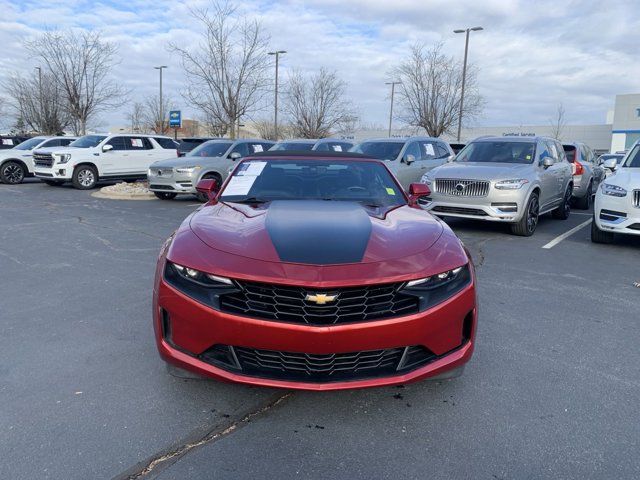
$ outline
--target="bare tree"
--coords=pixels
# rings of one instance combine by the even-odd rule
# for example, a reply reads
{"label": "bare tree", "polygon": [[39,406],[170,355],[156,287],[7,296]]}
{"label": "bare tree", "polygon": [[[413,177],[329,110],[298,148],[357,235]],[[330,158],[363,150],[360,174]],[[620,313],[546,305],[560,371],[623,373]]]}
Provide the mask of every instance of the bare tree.
{"label": "bare tree", "polygon": [[267,72],[271,65],[267,58],[268,38],[259,22],[237,15],[235,7],[226,1],[215,1],[211,9],[192,9],[191,13],[204,29],[201,41],[197,47],[190,49],[171,44],[170,48],[180,56],[183,68],[186,74],[188,85],[184,96],[207,117],[210,125],[223,126],[235,139],[238,120],[256,109],[269,84]]}
{"label": "bare tree", "polygon": [[46,32],[35,39],[26,43],[27,50],[45,65],[52,79],[61,90],[75,135],[85,134],[89,123],[100,112],[121,106],[124,102],[127,92],[110,78],[111,69],[117,64],[116,56],[117,50],[116,44],[103,40],[100,32],[71,30],[60,32]]}
{"label": "bare tree", "polygon": [[206,114],[206,112],[202,112],[200,116],[200,121],[205,132],[206,136],[217,137],[224,137],[229,130],[229,124],[225,122],[226,123],[219,123],[218,119]]}
{"label": "bare tree", "polygon": [[[446,133],[450,133],[453,126],[457,125],[461,98],[462,70],[460,63],[442,53],[442,44],[437,44],[429,50],[425,45],[416,44],[412,48],[410,56],[390,72],[392,78],[398,79],[402,82],[397,91],[401,112],[397,118],[412,126],[424,128],[429,136],[438,137]],[[472,66],[467,66],[465,96],[463,106],[463,120],[469,120],[479,115],[483,107],[483,101],[478,92],[476,69]]]}
{"label": "bare tree", "polygon": [[334,73],[321,68],[319,72],[307,78],[298,71],[294,71],[289,77],[285,93],[285,99],[283,109],[290,117],[291,125],[295,135],[304,138],[321,138],[330,135],[333,130],[340,130],[344,124],[352,122],[355,116],[351,104],[345,99],[345,92],[346,84]]}
{"label": "bare tree", "polygon": [[162,107],[161,108],[159,96],[155,95],[151,95],[145,98],[143,108],[142,120],[146,130],[158,134],[166,134],[170,131],[169,122],[169,113],[172,108],[173,101],[168,97],[163,97]]}
{"label": "bare tree", "polygon": [[132,106],[130,111],[127,113],[126,117],[129,122],[131,130],[131,133],[141,133],[145,131],[144,124],[144,105],[140,102],[135,102]]}
{"label": "bare tree", "polygon": [[11,100],[11,104],[14,110],[31,130],[48,135],[60,134],[69,124],[69,118],[63,96],[58,83],[54,81],[51,74],[43,73],[41,77],[28,78],[16,74],[12,76],[4,83],[4,87]]}
{"label": "bare tree", "polygon": [[253,126],[254,130],[258,133],[259,137],[264,139],[271,140],[277,140],[275,125],[273,120],[264,119],[260,119],[253,122]]}
{"label": "bare tree", "polygon": [[551,135],[554,139],[562,140],[563,131],[566,125],[565,110],[562,103],[557,105],[557,110],[555,118],[550,119]]}

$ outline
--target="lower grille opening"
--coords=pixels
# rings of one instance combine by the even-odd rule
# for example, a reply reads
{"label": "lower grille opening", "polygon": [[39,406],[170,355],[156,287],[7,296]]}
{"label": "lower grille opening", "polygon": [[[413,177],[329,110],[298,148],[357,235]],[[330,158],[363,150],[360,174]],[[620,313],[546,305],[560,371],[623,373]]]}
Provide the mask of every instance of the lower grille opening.
{"label": "lower grille opening", "polygon": [[472,335],[474,323],[473,312],[469,312],[465,318],[463,323],[462,338],[462,342],[465,343],[470,340]]}
{"label": "lower grille opening", "polygon": [[431,211],[439,213],[459,214],[464,215],[483,216],[487,216],[486,212],[480,209],[460,207],[442,206],[437,206]]}
{"label": "lower grille opening", "polygon": [[215,345],[199,356],[201,360],[221,368],[250,376],[278,380],[312,382],[333,382],[366,379],[403,374],[425,365],[439,357],[423,346],[415,346],[332,354],[312,354],[276,351],[221,345]]}
{"label": "lower grille opening", "polygon": [[608,210],[603,208],[600,212],[600,216],[598,217],[602,220],[609,221],[615,221],[621,218],[626,218],[626,213],[622,212]]}
{"label": "lower grille opening", "polygon": [[164,190],[174,190],[173,186],[167,185],[152,184],[148,187],[151,189]]}
{"label": "lower grille opening", "polygon": [[629,229],[636,230],[640,230],[640,223],[636,223],[626,227]]}
{"label": "lower grille opening", "polygon": [[497,203],[491,203],[491,206],[494,207],[498,208],[500,211],[505,212],[513,213],[517,212],[517,204],[513,202],[499,202]]}

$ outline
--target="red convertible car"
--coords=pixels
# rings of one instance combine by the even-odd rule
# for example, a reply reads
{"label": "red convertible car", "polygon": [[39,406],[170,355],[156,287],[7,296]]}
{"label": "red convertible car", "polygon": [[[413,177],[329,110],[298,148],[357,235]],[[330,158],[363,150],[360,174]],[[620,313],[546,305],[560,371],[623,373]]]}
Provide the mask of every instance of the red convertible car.
{"label": "red convertible car", "polygon": [[426,185],[414,183],[406,194],[383,162],[354,153],[266,152],[244,158],[220,189],[212,179],[202,180],[197,189],[210,197],[209,202],[186,219],[164,245],[158,260],[153,295],[153,312],[156,341],[161,357],[172,365],[215,379],[265,386],[317,390],[340,389],[402,384],[426,378],[446,378],[458,375],[473,353],[477,317],[474,267],[467,251],[448,226],[419,207],[416,200],[431,193]]}

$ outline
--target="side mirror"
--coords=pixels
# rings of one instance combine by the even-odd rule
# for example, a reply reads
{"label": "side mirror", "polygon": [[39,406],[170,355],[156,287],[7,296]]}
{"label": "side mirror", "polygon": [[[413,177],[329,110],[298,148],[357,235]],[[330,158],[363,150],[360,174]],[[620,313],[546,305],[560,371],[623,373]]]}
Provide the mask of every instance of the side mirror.
{"label": "side mirror", "polygon": [[102,151],[105,152],[105,153],[110,151],[113,150],[113,145],[107,144],[102,146]]}
{"label": "side mirror", "polygon": [[205,195],[209,200],[213,200],[216,196],[218,192],[218,188],[217,181],[214,179],[207,178],[209,179],[202,179],[197,183],[196,188],[197,192]]}
{"label": "side mirror", "polygon": [[554,165],[555,162],[553,158],[549,157],[545,157],[543,161],[543,166],[545,169],[550,167]]}
{"label": "side mirror", "polygon": [[410,205],[416,205],[419,199],[427,196],[431,195],[431,191],[429,187],[425,184],[421,183],[412,183],[409,187],[409,201]]}
{"label": "side mirror", "polygon": [[448,162],[446,163],[451,163],[455,160],[456,156],[455,154],[452,154],[448,156],[446,161]]}
{"label": "side mirror", "polygon": [[609,170],[614,171],[617,167],[617,162],[615,158],[610,158],[612,159],[608,159],[602,163],[603,167]]}
{"label": "side mirror", "polygon": [[238,152],[232,152],[229,156],[230,159],[234,161],[240,158],[241,158],[241,154]]}
{"label": "side mirror", "polygon": [[409,165],[415,161],[415,156],[411,154],[408,154],[404,156],[403,161],[408,165]]}

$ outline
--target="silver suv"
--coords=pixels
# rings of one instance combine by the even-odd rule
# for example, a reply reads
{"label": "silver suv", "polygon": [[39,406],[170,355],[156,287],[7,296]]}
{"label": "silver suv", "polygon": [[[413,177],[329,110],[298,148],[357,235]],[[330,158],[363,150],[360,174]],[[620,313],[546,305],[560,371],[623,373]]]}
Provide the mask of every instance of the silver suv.
{"label": "silver suv", "polygon": [[150,190],[159,198],[165,200],[172,200],[179,194],[194,194],[201,200],[205,202],[206,198],[196,192],[196,186],[199,180],[207,178],[214,179],[218,182],[219,187],[227,177],[229,172],[235,165],[235,161],[250,154],[266,151],[273,146],[274,142],[261,139],[243,139],[239,140],[225,139],[214,139],[203,143],[189,152],[185,156],[154,162],[149,168],[147,175]]}
{"label": "silver suv", "polygon": [[354,147],[349,151],[365,154],[385,161],[386,165],[396,177],[404,188],[408,188],[411,183],[418,182],[422,176],[430,170],[454,158],[454,153],[448,143],[437,138],[427,137],[411,137],[407,138],[387,138],[366,140]]}
{"label": "silver suv", "polygon": [[431,188],[431,195],[424,200],[423,206],[435,215],[468,218],[509,223],[513,234],[524,236],[532,236],[538,223],[538,216],[552,211],[554,218],[567,219],[570,213],[570,206],[573,189],[572,168],[566,158],[562,145],[555,139],[540,137],[508,137],[485,137],[474,140],[457,155],[454,161],[438,167],[425,175],[421,180]]}

